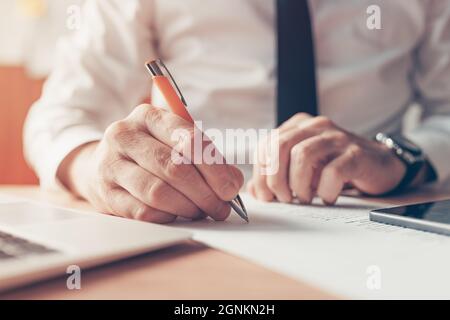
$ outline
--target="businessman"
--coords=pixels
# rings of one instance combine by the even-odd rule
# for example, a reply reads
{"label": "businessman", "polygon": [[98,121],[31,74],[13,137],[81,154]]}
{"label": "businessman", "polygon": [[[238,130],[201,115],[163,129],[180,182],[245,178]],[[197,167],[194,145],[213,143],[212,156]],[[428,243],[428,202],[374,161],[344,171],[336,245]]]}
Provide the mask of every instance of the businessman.
{"label": "businessman", "polygon": [[[176,144],[169,137],[176,128],[192,129],[192,125],[161,107],[165,103],[153,89],[151,104],[140,104],[149,94],[149,78],[143,66],[149,58],[161,57],[176,75],[177,81],[188,101],[191,114],[210,128],[279,128],[278,150],[264,151],[267,142],[261,141],[262,158],[277,154],[280,166],[274,174],[262,175],[259,162],[254,165],[254,173],[248,185],[249,192],[260,200],[290,202],[296,198],[307,205],[317,195],[327,204],[333,204],[344,188],[352,187],[365,194],[382,195],[446,179],[450,174],[450,0],[303,1],[297,0],[107,0],[87,1],[83,11],[83,27],[59,46],[56,65],[46,84],[41,98],[31,109],[25,127],[25,148],[27,159],[37,172],[44,187],[58,186],[88,200],[100,211],[151,222],[168,223],[179,217],[194,219],[209,216],[217,220],[225,220],[231,211],[227,202],[236,195],[244,183],[241,171],[231,164],[189,163],[177,166],[170,160]],[[419,103],[423,111],[421,121],[417,128],[402,136],[402,118],[410,103]],[[374,4],[381,9],[381,28],[368,28],[367,7]]]}

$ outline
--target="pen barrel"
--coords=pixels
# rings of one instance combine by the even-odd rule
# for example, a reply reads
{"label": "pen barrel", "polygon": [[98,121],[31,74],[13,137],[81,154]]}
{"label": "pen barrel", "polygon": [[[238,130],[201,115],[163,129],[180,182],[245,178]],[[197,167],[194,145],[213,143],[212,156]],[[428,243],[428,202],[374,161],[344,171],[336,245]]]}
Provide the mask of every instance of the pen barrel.
{"label": "pen barrel", "polygon": [[163,96],[165,100],[172,112],[181,117],[190,123],[194,123],[194,120],[188,112],[185,105],[183,103],[170,82],[165,76],[153,76],[153,82],[159,91]]}

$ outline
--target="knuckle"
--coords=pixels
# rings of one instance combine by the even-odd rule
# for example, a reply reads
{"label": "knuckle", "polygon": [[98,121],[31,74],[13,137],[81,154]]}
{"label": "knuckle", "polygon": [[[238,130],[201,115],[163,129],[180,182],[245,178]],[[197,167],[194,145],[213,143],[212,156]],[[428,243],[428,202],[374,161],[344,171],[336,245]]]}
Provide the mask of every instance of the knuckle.
{"label": "knuckle", "polygon": [[308,118],[312,117],[308,114],[304,112],[301,112],[297,113],[292,117],[294,121],[301,121],[307,118]]}
{"label": "knuckle", "polygon": [[123,131],[127,130],[126,128],[127,126],[125,122],[126,121],[121,120],[119,121],[114,122],[106,129],[105,134],[105,136],[109,138],[115,139],[121,135]]}
{"label": "knuckle", "polygon": [[195,170],[191,165],[183,164],[177,164],[171,161],[169,161],[167,167],[166,165],[165,170],[166,176],[180,181],[193,181],[195,176]]}
{"label": "knuckle", "polygon": [[170,159],[164,162],[166,163],[166,164],[164,168],[165,173],[167,177],[176,178],[178,178],[182,179],[185,174],[184,170],[183,169],[184,166],[182,165],[174,164]]}
{"label": "knuckle", "polygon": [[334,126],[334,124],[332,120],[325,116],[318,116],[313,119],[313,125],[317,126],[318,127],[330,127]]}
{"label": "knuckle", "polygon": [[301,150],[300,153],[304,156],[302,157],[307,157],[313,152],[315,147],[316,147],[315,144],[309,143],[310,142],[305,142],[300,145]]}
{"label": "knuckle", "polygon": [[120,120],[113,123],[107,128],[105,132],[105,136],[107,140],[109,143],[122,145],[127,143],[127,142],[131,140],[132,136],[134,133],[134,129],[128,122],[124,120]]}
{"label": "knuckle", "polygon": [[142,221],[148,221],[149,212],[148,207],[142,204],[138,204],[140,205],[136,205],[131,211],[131,214],[134,219]]}
{"label": "knuckle", "polygon": [[306,161],[307,158],[310,151],[310,147],[306,144],[304,143],[300,143],[293,147],[291,151],[291,160],[298,163]]}
{"label": "knuckle", "polygon": [[151,185],[147,193],[148,197],[149,205],[151,206],[155,206],[159,203],[163,203],[167,201],[169,196],[169,186],[164,182],[160,180]]}
{"label": "knuckle", "polygon": [[158,147],[154,149],[153,155],[155,160],[158,165],[163,168],[166,168],[173,164],[173,162],[171,158],[172,155],[171,154],[165,147]]}
{"label": "knuckle", "polygon": [[364,149],[357,145],[351,145],[348,149],[349,158],[351,162],[352,163],[354,164],[361,159],[364,153]]}
{"label": "knuckle", "polygon": [[[191,150],[195,144],[196,138],[196,135],[200,134],[200,132],[196,133],[196,130],[193,128],[183,128],[183,133],[181,137],[180,145],[181,149],[180,151],[186,156],[190,156],[192,150]],[[197,139],[199,139],[199,141],[202,141],[202,137],[199,136]],[[208,144],[212,142],[204,142]]]}
{"label": "knuckle", "polygon": [[150,105],[146,104],[141,104],[137,106],[136,106],[128,116],[126,119],[134,120],[135,121],[139,119],[143,119],[143,117],[145,114],[148,108],[150,108]]}
{"label": "knuckle", "polygon": [[345,147],[349,144],[350,140],[349,136],[344,132],[337,130],[330,130],[332,131],[327,131],[323,133],[319,136],[321,146],[326,148],[327,146],[328,148],[333,147],[338,148]]}
{"label": "knuckle", "polygon": [[183,171],[186,171],[182,168],[185,166],[175,164],[170,161],[167,162],[169,163],[165,166],[164,170],[166,174],[167,177],[179,179],[183,179],[183,175],[184,176],[187,174]]}
{"label": "knuckle", "polygon": [[152,124],[161,122],[163,119],[163,110],[149,105],[143,105],[142,110],[142,117],[148,125],[152,125]]}
{"label": "knuckle", "polygon": [[336,131],[331,134],[331,137],[335,142],[337,144],[347,143],[349,140],[349,136],[345,133],[341,131]]}
{"label": "knuckle", "polygon": [[150,109],[155,108],[149,104],[139,104],[134,110],[132,114],[135,115],[141,116],[145,116],[145,115]]}
{"label": "knuckle", "polygon": [[[195,135],[197,134],[195,129],[190,127],[178,127],[173,130],[171,138],[176,143],[173,147],[173,149],[187,159],[191,160],[194,150],[196,139]],[[203,142],[202,137],[198,137],[200,142]]]}

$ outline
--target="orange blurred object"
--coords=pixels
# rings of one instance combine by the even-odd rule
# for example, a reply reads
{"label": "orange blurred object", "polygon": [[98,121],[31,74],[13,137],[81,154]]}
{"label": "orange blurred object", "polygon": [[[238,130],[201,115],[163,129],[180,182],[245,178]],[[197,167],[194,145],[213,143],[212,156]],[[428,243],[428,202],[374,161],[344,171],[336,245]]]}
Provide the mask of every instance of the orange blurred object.
{"label": "orange blurred object", "polygon": [[23,153],[22,132],[24,121],[28,111],[33,102],[39,98],[44,80],[38,80],[29,78],[22,67],[12,67],[0,66],[0,184],[37,184],[38,180],[33,172],[27,165],[24,159]]}

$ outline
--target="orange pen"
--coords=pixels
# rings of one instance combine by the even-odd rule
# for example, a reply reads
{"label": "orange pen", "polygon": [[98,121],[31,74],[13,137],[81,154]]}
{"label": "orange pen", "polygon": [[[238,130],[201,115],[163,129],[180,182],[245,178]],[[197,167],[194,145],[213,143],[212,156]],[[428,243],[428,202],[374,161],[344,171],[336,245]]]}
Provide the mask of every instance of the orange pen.
{"label": "orange pen", "polygon": [[[162,95],[171,111],[175,114],[192,123],[194,123],[194,121],[187,109],[187,104],[179,88],[170,72],[160,58],[146,63],[146,67],[152,76],[153,83]],[[249,222],[248,215],[245,207],[240,196],[238,194],[236,198],[229,202],[230,205],[239,216],[246,221]],[[168,77],[163,73],[165,72],[168,76]]]}

